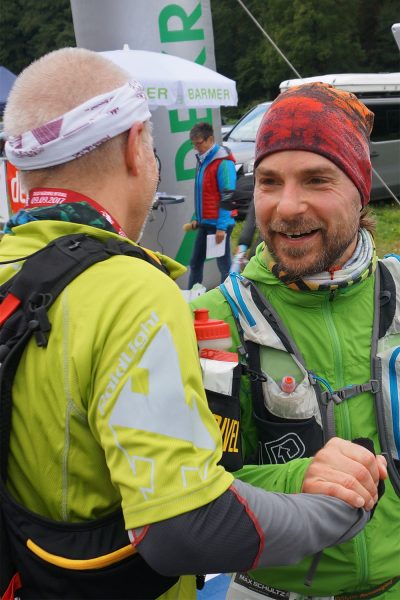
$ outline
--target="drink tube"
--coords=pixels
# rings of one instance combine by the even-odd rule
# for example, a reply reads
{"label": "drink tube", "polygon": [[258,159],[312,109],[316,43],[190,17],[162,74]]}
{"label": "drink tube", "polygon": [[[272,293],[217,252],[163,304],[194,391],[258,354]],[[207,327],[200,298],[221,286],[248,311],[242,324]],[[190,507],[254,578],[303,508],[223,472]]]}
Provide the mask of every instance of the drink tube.
{"label": "drink tube", "polygon": [[234,256],[231,264],[230,271],[232,273],[240,273],[244,267],[246,262],[246,252],[248,248],[246,244],[240,244],[237,251]]}

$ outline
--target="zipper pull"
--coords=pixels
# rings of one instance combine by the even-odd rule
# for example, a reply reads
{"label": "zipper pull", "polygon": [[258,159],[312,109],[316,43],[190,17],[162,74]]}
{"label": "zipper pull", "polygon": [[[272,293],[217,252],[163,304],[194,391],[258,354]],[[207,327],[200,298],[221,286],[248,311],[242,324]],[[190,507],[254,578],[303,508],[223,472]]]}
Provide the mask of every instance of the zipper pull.
{"label": "zipper pull", "polygon": [[330,290],[329,301],[330,302],[331,302],[335,299],[337,292],[337,287],[336,289]]}

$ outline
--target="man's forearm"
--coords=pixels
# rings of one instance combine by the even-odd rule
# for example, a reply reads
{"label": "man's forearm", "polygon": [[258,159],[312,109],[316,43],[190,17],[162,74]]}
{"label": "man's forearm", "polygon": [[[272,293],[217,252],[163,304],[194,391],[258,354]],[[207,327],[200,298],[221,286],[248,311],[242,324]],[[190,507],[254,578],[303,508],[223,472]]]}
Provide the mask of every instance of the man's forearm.
{"label": "man's forearm", "polygon": [[368,521],[370,515],[362,509],[354,509],[340,500],[324,496],[307,494],[286,495],[267,492],[236,480],[233,485],[221,496],[207,505],[167,520],[152,524],[146,529],[134,530],[133,535],[139,552],[154,569],[165,575],[242,571],[253,568],[295,564],[304,558],[325,548],[346,541],[358,533]]}

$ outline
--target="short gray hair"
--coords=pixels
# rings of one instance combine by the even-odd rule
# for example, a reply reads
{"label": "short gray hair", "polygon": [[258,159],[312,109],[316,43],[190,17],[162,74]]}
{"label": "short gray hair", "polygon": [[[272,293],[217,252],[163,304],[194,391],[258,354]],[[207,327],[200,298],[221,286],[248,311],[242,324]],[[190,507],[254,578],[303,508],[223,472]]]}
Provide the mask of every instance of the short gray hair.
{"label": "short gray hair", "polygon": [[[37,127],[58,117],[93,97],[108,92],[121,86],[131,79],[130,74],[97,53],[83,48],[64,48],[47,54],[27,67],[18,77],[9,96],[4,115],[4,128],[7,136],[14,136]],[[21,181],[24,188],[30,188],[40,186],[65,185],[79,177],[94,177],[103,176],[113,171],[123,158],[128,132],[124,132],[109,140],[91,152],[79,158],[60,165],[38,170],[21,172]],[[151,140],[151,125],[146,125],[147,134]]]}

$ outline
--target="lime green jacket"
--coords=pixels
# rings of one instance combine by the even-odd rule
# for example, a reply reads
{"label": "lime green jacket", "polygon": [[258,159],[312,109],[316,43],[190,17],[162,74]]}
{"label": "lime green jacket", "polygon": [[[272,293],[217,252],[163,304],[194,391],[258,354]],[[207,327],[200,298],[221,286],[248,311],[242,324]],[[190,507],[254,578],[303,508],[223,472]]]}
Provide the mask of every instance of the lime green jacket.
{"label": "lime green jacket", "polygon": [[[288,288],[268,270],[263,259],[262,244],[242,274],[254,282],[279,314],[303,355],[307,368],[327,380],[333,389],[339,389],[346,385],[364,383],[370,379],[370,356],[373,315],[373,276],[360,283],[337,291],[335,298],[330,301],[329,292],[295,291]],[[325,596],[360,590],[366,590],[400,574],[400,503],[390,483],[386,481],[386,491],[379,503],[372,519],[361,533],[349,542],[324,551],[311,587],[304,586],[304,582],[312,557],[295,566],[272,569],[260,569],[251,573],[253,578],[276,588],[314,596]],[[299,493],[310,459],[296,459],[286,464],[257,466],[247,465],[235,475],[244,481],[271,491],[293,493]],[[350,440],[359,437],[371,437],[378,451],[379,446],[372,394],[362,393],[335,407],[337,436]],[[250,457],[257,448],[257,432],[252,416],[252,405],[248,380],[243,376],[241,396],[241,424],[245,459]],[[217,288],[192,302],[192,308],[209,308],[211,318],[223,319],[230,324],[233,340],[233,351],[239,344],[239,338],[229,305]]]}
{"label": "lime green jacket", "polygon": [[[175,281],[144,261],[127,256],[114,256],[90,267],[66,287],[48,311],[52,327],[47,348],[37,348],[34,339],[30,340],[20,362],[13,389],[13,414],[10,447],[8,488],[16,499],[32,511],[59,521],[78,522],[99,518],[122,506],[127,530],[175,516],[207,504],[222,494],[231,484],[233,477],[217,465],[221,455],[219,430],[207,406],[202,384],[197,348],[190,311]],[[0,245],[1,261],[12,260],[35,252],[56,237],[79,232],[103,239],[120,236],[93,227],[60,221],[34,221],[13,228],[13,234],[4,235]],[[184,577],[163,598],[195,598],[194,577]],[[196,416],[198,428],[210,442],[199,449],[195,442],[193,428],[178,428],[188,417],[193,425]],[[0,283],[10,278],[21,262],[0,267]],[[163,258],[175,278],[184,269],[173,261]]]}

